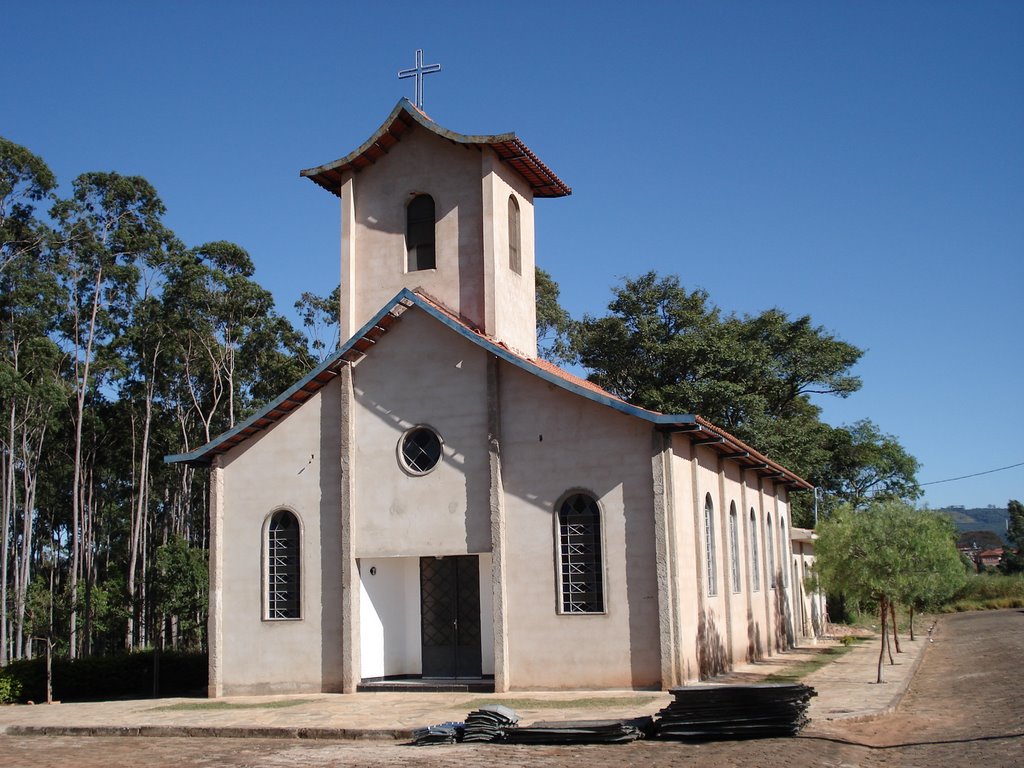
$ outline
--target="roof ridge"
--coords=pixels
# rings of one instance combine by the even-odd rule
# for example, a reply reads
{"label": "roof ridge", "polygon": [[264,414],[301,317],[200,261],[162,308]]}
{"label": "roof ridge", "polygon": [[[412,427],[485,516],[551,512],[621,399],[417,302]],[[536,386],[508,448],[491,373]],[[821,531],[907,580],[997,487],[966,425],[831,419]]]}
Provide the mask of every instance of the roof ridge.
{"label": "roof ridge", "polygon": [[339,197],[344,173],[360,171],[372,165],[400,141],[402,134],[417,124],[439,137],[458,144],[490,147],[501,161],[507,164],[523,178],[533,191],[534,197],[561,197],[571,194],[571,190],[514,132],[475,135],[463,134],[444,128],[404,97],[399,101],[379,128],[355,150],[332,162],[299,171],[303,175]]}

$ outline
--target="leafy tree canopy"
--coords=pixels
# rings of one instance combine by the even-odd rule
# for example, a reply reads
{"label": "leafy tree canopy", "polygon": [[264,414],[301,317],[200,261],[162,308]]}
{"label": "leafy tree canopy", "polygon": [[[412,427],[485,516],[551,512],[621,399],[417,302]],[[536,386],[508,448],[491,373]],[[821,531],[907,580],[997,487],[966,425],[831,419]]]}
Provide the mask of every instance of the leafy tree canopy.
{"label": "leafy tree canopy", "polygon": [[[848,601],[879,606],[883,615],[888,604],[898,602],[917,607],[933,606],[954,594],[965,579],[964,568],[955,546],[955,530],[948,518],[940,513],[915,508],[904,502],[888,500],[873,502],[860,511],[849,505],[840,506],[817,529],[815,573],[820,586],[831,594],[841,595]],[[882,682],[881,659],[880,655],[878,682]]]}
{"label": "leafy tree canopy", "polygon": [[[848,427],[834,428],[822,422],[812,395],[846,397],[860,389],[860,379],[851,372],[863,352],[804,316],[793,318],[775,307],[755,315],[724,314],[703,290],[687,290],[677,277],[648,272],[615,288],[605,317],[588,316],[569,325],[568,359],[590,369],[590,380],[630,402],[665,413],[700,413],[817,485],[823,486],[836,500],[860,505],[872,497],[914,499],[920,494],[914,476],[918,466],[893,437],[881,433],[869,420]],[[798,522],[809,523],[810,501],[798,503]]]}
{"label": "leafy tree canopy", "polygon": [[49,200],[56,185],[56,178],[44,161],[24,147],[0,137],[0,274],[20,254],[31,251],[38,251],[45,239],[46,230],[36,218],[35,209],[37,203]]}
{"label": "leafy tree canopy", "polygon": [[539,267],[535,267],[535,286],[538,352],[542,358],[553,361],[563,360],[572,356],[568,346],[568,335],[572,325],[571,317],[559,304],[560,289],[549,273]]}

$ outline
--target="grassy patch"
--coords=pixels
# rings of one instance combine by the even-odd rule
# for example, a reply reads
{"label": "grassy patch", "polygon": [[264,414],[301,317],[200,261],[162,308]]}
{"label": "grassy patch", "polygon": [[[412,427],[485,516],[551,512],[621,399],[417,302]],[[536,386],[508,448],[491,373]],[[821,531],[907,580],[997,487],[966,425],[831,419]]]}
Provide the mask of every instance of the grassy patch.
{"label": "grassy patch", "polygon": [[655,696],[634,696],[630,697],[590,697],[575,699],[540,699],[534,698],[498,699],[476,699],[466,702],[464,706],[474,709],[486,706],[500,705],[516,709],[582,709],[615,707],[620,706],[624,707],[645,706],[656,700]]}
{"label": "grassy patch", "polygon": [[1016,608],[1024,608],[1024,597],[995,597],[984,599],[959,599],[942,607],[942,611],[947,613],[954,612],[961,612],[981,610],[990,610]]}
{"label": "grassy patch", "polygon": [[314,701],[309,699],[288,699],[254,703],[238,703],[219,701],[207,701],[185,702],[154,708],[154,711],[204,711],[227,710],[270,709],[278,709],[302,705]]}
{"label": "grassy patch", "polygon": [[1000,574],[981,574],[969,577],[967,583],[951,601],[942,607],[943,612],[961,612],[965,611],[1024,607],[1024,576],[1018,575],[1009,576]]}
{"label": "grassy patch", "polygon": [[851,643],[825,649],[811,659],[794,664],[764,678],[763,683],[797,683],[810,674],[823,667],[833,662],[839,657],[851,651],[856,644],[865,638],[855,638]]}

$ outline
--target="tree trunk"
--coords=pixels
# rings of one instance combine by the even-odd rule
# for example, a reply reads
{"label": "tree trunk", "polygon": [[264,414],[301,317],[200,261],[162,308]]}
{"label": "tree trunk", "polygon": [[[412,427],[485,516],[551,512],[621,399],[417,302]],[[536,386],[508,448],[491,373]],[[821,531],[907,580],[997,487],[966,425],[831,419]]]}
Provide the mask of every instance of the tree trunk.
{"label": "tree trunk", "polygon": [[915,641],[914,624],[915,611],[914,610],[914,606],[912,603],[909,607],[909,634],[911,642]]}
{"label": "tree trunk", "polygon": [[23,428],[22,439],[24,501],[20,548],[16,553],[15,634],[15,658],[22,658],[30,654],[31,644],[30,632],[25,632],[25,619],[28,591],[31,580],[31,571],[33,540],[33,527],[36,493],[38,486],[38,458],[41,454],[46,431],[45,423],[33,436],[36,440],[35,445],[30,445],[28,428]]}
{"label": "tree trunk", "polygon": [[[78,606],[77,589],[81,566],[81,539],[79,530],[84,512],[81,505],[82,481],[82,435],[86,395],[88,388],[92,349],[101,298],[101,290],[103,271],[102,267],[97,270],[93,293],[88,332],[85,342],[84,357],[81,361],[75,359],[76,389],[75,437],[72,483],[72,559],[70,578],[69,658],[73,659],[77,657],[78,631]],[[76,348],[80,341],[76,330]],[[79,376],[79,365],[82,371]]]}
{"label": "tree trunk", "polygon": [[15,468],[14,453],[16,414],[15,404],[11,401],[9,410],[8,437],[2,478],[3,483],[2,518],[2,541],[0,541],[0,668],[8,663],[8,582],[7,578],[10,549],[9,532],[10,524],[15,504]]}
{"label": "tree trunk", "polygon": [[877,676],[876,683],[881,684],[885,682],[884,675],[884,660],[886,647],[887,633],[886,618],[887,620],[886,600],[882,596],[879,601],[880,607],[880,618],[881,638],[880,650],[877,667]]}
{"label": "tree trunk", "polygon": [[[127,649],[132,650],[136,641],[135,630],[139,615],[139,609],[136,599],[136,575],[141,541],[143,534],[145,516],[148,504],[149,458],[149,438],[151,429],[154,386],[153,376],[151,374],[146,393],[140,463],[136,493],[136,505],[132,516],[128,576],[128,618]],[[155,373],[157,351],[154,355],[152,373]]]}
{"label": "tree trunk", "polygon": [[890,602],[890,612],[892,624],[892,636],[897,654],[902,653],[898,636],[898,624],[895,609],[895,602]]}

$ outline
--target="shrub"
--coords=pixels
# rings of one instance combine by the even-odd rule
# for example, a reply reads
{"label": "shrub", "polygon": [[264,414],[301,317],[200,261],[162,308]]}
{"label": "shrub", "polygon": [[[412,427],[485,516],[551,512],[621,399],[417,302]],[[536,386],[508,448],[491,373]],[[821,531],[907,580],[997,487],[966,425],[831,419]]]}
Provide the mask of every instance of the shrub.
{"label": "shrub", "polygon": [[[65,701],[82,701],[127,698],[142,698],[152,696],[154,685],[154,651],[144,651],[135,653],[81,658],[76,660],[53,659],[53,695],[55,699]],[[207,685],[207,654],[164,651],[159,658],[159,696],[203,695]],[[12,701],[46,701],[46,667],[44,658],[12,661],[4,670],[0,678],[9,677],[17,684],[17,691],[12,696]]]}
{"label": "shrub", "polygon": [[958,612],[975,610],[1024,607],[1024,575],[979,574],[968,579],[964,587],[942,609],[947,612]]}
{"label": "shrub", "polygon": [[6,671],[5,668],[0,671],[0,704],[8,704],[18,702],[20,695],[22,686],[21,681]]}

